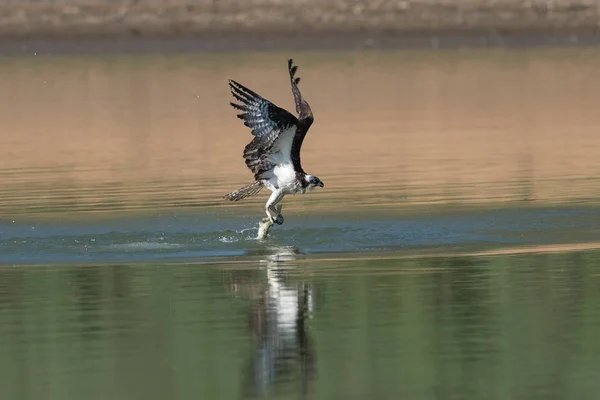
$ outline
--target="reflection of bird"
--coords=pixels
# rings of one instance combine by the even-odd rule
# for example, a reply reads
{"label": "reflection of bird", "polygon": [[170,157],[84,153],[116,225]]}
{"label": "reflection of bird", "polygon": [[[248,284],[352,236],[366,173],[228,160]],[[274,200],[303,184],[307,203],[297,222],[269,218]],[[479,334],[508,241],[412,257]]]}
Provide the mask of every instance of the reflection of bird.
{"label": "reflection of bird", "polygon": [[281,207],[276,207],[286,194],[304,193],[317,187],[324,187],[323,182],[315,176],[306,174],[301,166],[300,151],[305,136],[313,121],[313,115],[309,105],[302,97],[297,85],[301,79],[295,77],[296,67],[291,59],[287,62],[298,118],[287,111],[278,107],[251,90],[232,80],[229,83],[233,96],[242,104],[230,103],[236,109],[243,112],[237,116],[253,131],[254,139],[245,147],[243,155],[247,166],[254,175],[255,181],[225,196],[228,200],[237,201],[252,196],[266,186],[272,192],[265,206],[267,217],[264,222],[282,224]]}
{"label": "reflection of bird", "polygon": [[315,298],[313,285],[301,279],[296,279],[289,275],[297,268],[290,261],[296,260],[301,254],[296,248],[289,246],[273,246],[260,252],[262,267],[244,271],[236,270],[231,272],[231,287],[236,293],[245,294],[252,300],[250,316],[250,327],[257,339],[247,366],[243,388],[244,392],[243,398],[272,397],[289,386],[293,382],[298,384],[302,398],[307,398],[316,375],[316,350],[309,331],[310,326],[308,322],[313,316]]}

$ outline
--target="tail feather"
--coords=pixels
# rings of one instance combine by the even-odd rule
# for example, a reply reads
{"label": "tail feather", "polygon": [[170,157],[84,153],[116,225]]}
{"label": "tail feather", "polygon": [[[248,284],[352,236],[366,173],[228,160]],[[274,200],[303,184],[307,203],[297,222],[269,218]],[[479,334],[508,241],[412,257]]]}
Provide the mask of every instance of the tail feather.
{"label": "tail feather", "polygon": [[235,202],[252,196],[258,193],[263,187],[262,183],[259,181],[255,181],[243,187],[224,196],[224,198]]}

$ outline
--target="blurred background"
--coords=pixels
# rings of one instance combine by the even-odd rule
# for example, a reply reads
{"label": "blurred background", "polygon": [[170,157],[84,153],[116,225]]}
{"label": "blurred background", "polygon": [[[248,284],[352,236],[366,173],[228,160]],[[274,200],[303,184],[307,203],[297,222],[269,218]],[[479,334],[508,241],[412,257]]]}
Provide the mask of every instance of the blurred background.
{"label": "blurred background", "polygon": [[[600,204],[600,1],[422,0],[3,0],[0,9],[0,385],[9,399],[257,398],[430,399],[595,399],[600,391]],[[300,86],[316,117],[301,151],[304,170],[324,180],[325,188],[303,196],[288,196],[284,202],[285,225],[275,227],[266,242],[255,240],[267,195],[263,192],[239,204],[224,203],[221,196],[252,181],[241,154],[251,135],[231,110],[227,79],[235,79],[284,109],[295,110],[286,66],[289,57],[299,66]]]}

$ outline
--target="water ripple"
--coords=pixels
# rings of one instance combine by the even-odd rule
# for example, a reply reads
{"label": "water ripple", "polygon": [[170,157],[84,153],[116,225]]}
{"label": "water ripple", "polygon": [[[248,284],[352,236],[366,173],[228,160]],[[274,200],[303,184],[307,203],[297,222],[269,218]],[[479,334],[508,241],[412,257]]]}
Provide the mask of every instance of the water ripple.
{"label": "water ripple", "polygon": [[275,227],[266,241],[257,240],[257,223],[250,217],[216,214],[165,215],[154,218],[145,217],[80,223],[49,222],[34,224],[0,223],[0,264],[112,262],[134,260],[145,261],[168,258],[181,259],[196,259],[248,256],[270,245],[294,246],[305,253],[331,253],[444,248],[448,249],[470,246],[482,251],[506,246],[523,245],[581,243],[598,240],[599,212],[594,208],[563,208],[505,209],[481,211],[466,210],[424,215],[350,215],[342,213],[302,218],[290,217],[285,225]]}

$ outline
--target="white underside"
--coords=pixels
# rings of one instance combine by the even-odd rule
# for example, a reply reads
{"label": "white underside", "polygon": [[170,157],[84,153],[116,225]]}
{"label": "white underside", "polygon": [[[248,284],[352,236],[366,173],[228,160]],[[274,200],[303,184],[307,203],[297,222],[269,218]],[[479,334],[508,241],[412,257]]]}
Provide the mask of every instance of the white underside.
{"label": "white underside", "polygon": [[272,191],[278,190],[282,190],[287,193],[295,192],[296,175],[292,163],[279,165],[274,168],[272,172],[273,175],[265,182],[265,186]]}
{"label": "white underside", "polygon": [[267,180],[264,181],[265,186],[271,191],[282,190],[287,194],[295,193],[297,191],[296,184],[296,175],[291,158],[291,152],[292,144],[296,129],[294,126],[281,133],[271,149],[271,153],[267,159],[276,165]]}

